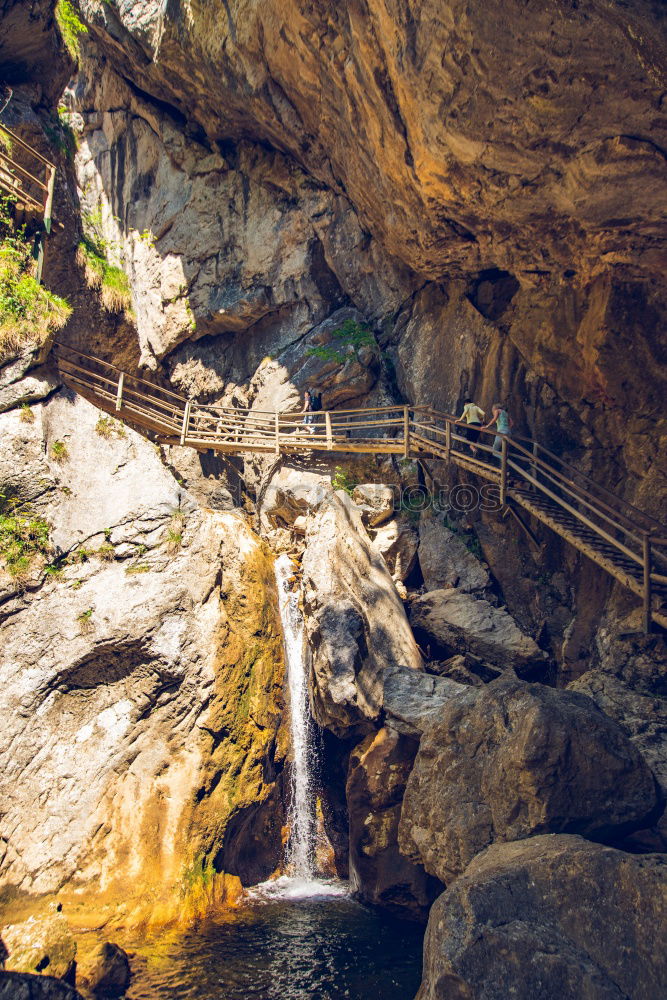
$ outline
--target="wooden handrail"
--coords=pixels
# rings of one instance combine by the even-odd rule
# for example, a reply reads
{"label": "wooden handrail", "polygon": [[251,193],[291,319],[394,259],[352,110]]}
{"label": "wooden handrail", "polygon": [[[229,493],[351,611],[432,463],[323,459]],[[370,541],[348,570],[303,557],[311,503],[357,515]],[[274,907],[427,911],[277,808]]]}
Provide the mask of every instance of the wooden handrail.
{"label": "wooden handrail", "polygon": [[[165,443],[180,443],[203,450],[211,448],[228,453],[255,451],[279,454],[303,449],[402,455],[425,455],[454,462],[499,485],[502,503],[513,500],[575,544],[626,586],[642,595],[646,623],[656,617],[667,626],[667,612],[653,610],[653,598],[657,587],[667,591],[667,576],[657,570],[663,567],[664,556],[656,550],[667,543],[667,530],[646,515],[633,520],[636,508],[611,493],[612,504],[576,482],[579,472],[558,457],[552,465],[539,454],[540,445],[512,435],[501,435],[500,454],[490,445],[497,432],[480,428],[484,437],[476,445],[491,461],[472,455],[457,418],[422,406],[399,405],[315,412],[313,424],[304,425],[305,411],[276,412],[198,403],[146,379],[126,373],[114,365],[60,343],[57,356],[66,381],[97,405],[152,431]],[[541,496],[542,508],[534,501]]]}

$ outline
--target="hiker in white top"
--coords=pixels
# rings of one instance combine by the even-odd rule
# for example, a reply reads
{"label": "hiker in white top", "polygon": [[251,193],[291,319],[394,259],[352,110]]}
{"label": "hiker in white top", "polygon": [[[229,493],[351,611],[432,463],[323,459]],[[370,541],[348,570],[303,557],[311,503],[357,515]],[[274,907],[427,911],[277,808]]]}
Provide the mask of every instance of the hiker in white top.
{"label": "hiker in white top", "polygon": [[461,424],[465,423],[467,425],[466,434],[473,455],[477,455],[478,451],[476,444],[479,438],[481,426],[485,418],[485,412],[471,400],[467,398],[461,417],[457,420],[457,424]]}

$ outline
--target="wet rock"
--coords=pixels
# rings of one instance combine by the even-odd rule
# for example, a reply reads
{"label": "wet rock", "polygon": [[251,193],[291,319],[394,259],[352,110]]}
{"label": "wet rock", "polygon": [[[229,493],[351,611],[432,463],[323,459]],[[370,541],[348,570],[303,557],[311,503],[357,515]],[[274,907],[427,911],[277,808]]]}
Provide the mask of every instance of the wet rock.
{"label": "wet rock", "polygon": [[363,523],[370,527],[376,527],[382,524],[390,518],[395,511],[396,495],[393,488],[380,484],[368,483],[358,485],[353,489],[352,498],[360,511]]}
{"label": "wet rock", "polygon": [[384,727],[377,734],[370,734],[351,754],[346,789],[349,818],[350,844],[350,879],[352,890],[362,901],[382,906],[400,916],[409,916],[424,919],[440,885],[425,873],[423,867],[412,863],[400,854],[398,846],[398,829],[402,796],[414,759],[416,743]]}
{"label": "wet rock", "polygon": [[32,916],[20,923],[5,925],[2,930],[2,936],[7,952],[6,964],[11,970],[35,974],[44,972],[49,976],[62,979],[70,972],[76,959],[76,944],[65,916],[60,907],[55,904],[49,904],[47,911]]}
{"label": "wet rock", "polygon": [[479,561],[466,547],[462,540],[453,532],[446,528],[440,519],[435,517],[424,517],[420,520],[419,531],[419,561],[426,589],[430,591],[454,588],[464,591],[480,590],[489,585],[489,574]]}
{"label": "wet rock", "polygon": [[425,940],[423,981],[417,1000],[498,1000],[510,996],[519,1000],[562,1000],[566,997],[584,997],[596,1000],[638,999],[664,996],[667,990],[667,956],[661,941],[667,920],[667,858],[663,855],[636,856],[565,834],[494,846],[477,857],[432,907]]}
{"label": "wet rock", "polygon": [[384,670],[387,666],[398,665],[420,670],[422,662],[402,605],[384,560],[373,547],[353,501],[343,491],[329,495],[309,521],[302,564],[308,640],[313,651],[313,709],[318,723],[341,735],[350,727],[370,728],[370,723],[377,718],[382,707]]}
{"label": "wet rock", "polygon": [[131,978],[130,966],[127,953],[117,945],[110,942],[104,942],[97,952],[95,964],[88,977],[88,987],[96,997],[118,997],[124,994],[129,986]]}
{"label": "wet rock", "polygon": [[440,719],[426,728],[405,794],[400,827],[400,849],[446,883],[462,872],[475,855],[495,841],[512,841],[547,832],[574,832],[603,841],[616,841],[626,833],[646,826],[657,802],[653,776],[639,752],[617,724],[600,712],[590,698],[505,676],[482,688],[468,688],[441,711]]}
{"label": "wet rock", "polygon": [[495,607],[488,602],[472,595],[451,589],[433,591],[410,602],[410,621],[423,648],[430,646],[433,652],[442,651],[446,654],[469,651],[492,664],[503,668],[512,667],[524,669],[544,661],[544,654],[532,638],[524,633],[505,609]]}
{"label": "wet rock", "polygon": [[384,691],[383,704],[386,715],[386,723],[391,729],[408,736],[418,739],[429,724],[441,718],[443,708],[465,691],[465,687],[451,679],[400,667],[386,669],[384,676]]}
{"label": "wet rock", "polygon": [[395,582],[404,582],[413,570],[417,558],[418,536],[416,530],[405,518],[395,518],[378,527],[374,534],[373,541],[374,546],[382,555]]}
{"label": "wet rock", "polygon": [[47,975],[34,975],[10,971],[0,971],[0,1000],[83,1000],[81,994],[72,987],[58,979]]}

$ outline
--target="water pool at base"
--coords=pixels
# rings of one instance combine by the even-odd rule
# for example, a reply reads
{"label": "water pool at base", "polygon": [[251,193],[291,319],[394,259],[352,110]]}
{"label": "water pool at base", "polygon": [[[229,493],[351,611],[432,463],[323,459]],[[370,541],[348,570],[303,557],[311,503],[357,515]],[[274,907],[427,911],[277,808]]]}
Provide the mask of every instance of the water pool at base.
{"label": "water pool at base", "polygon": [[224,920],[206,922],[187,935],[152,945],[149,952],[139,947],[132,962],[134,974],[127,1000],[307,1000],[413,1000],[420,983],[423,927],[397,920],[357,904],[334,886],[324,886],[322,895],[286,882],[282,886],[253,893],[246,905]]}

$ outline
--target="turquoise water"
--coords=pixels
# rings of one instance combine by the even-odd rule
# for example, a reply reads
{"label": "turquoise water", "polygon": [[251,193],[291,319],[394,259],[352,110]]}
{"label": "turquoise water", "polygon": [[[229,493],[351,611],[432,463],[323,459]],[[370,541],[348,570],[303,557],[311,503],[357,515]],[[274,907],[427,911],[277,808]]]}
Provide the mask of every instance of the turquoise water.
{"label": "turquoise water", "polygon": [[305,898],[271,898],[252,901],[224,922],[209,921],[190,934],[152,949],[149,958],[138,953],[133,960],[134,978],[127,997],[135,1000],[306,1000],[413,1000],[420,983],[423,928],[370,910],[342,895],[318,895]]}

